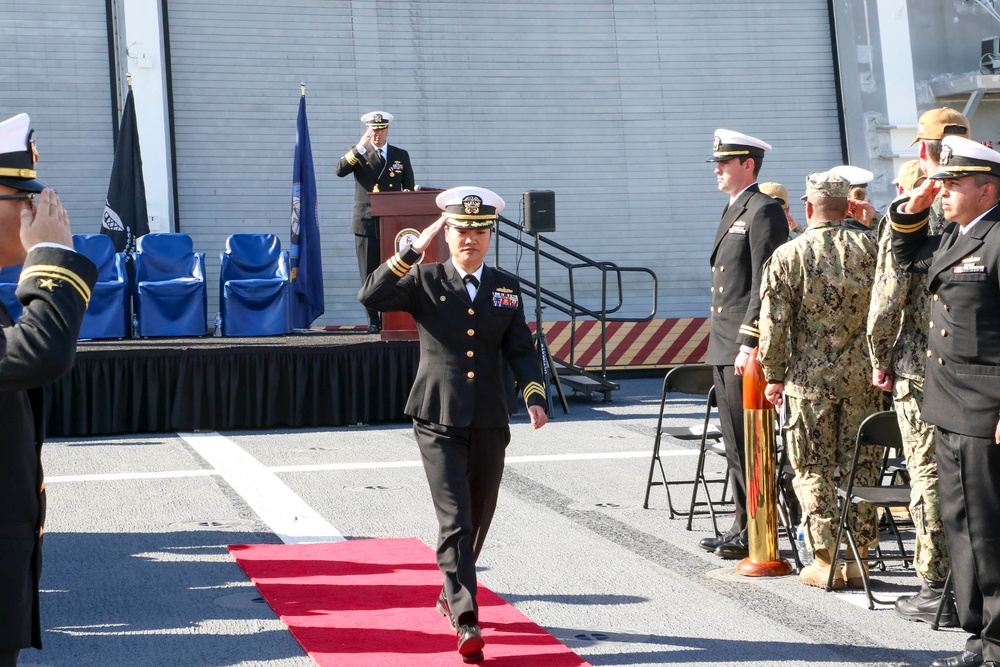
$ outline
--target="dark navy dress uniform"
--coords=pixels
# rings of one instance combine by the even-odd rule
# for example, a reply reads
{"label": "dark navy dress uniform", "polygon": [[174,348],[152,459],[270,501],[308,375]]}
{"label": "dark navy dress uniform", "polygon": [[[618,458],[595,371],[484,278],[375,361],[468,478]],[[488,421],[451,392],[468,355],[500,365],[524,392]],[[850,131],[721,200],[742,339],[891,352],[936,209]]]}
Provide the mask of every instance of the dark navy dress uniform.
{"label": "dark navy dress uniform", "polygon": [[760,288],[763,265],[777,247],[788,240],[788,227],[786,218],[780,204],[760,191],[755,182],[741,193],[723,212],[710,258],[712,270],[711,326],[706,363],[713,366],[720,421],[731,480],[735,509],[734,523],[729,533],[746,538],[747,515],[746,500],[744,433],[742,399],[742,377],[736,375],[734,363],[742,346],[757,347],[759,338]]}
{"label": "dark navy dress uniform", "polygon": [[42,562],[42,539],[45,514],[45,496],[41,460],[44,415],[41,388],[59,378],[72,367],[81,323],[98,272],[92,262],[78,253],[56,248],[41,247],[32,250],[27,256],[16,293],[24,308],[18,324],[14,325],[6,308],[0,306],[0,417],[4,430],[3,444],[0,448],[0,588],[0,651],[32,647],[41,648],[38,586]]}
{"label": "dark navy dress uniform", "polygon": [[[381,262],[379,243],[378,219],[371,215],[371,192],[383,192],[413,190],[416,185],[408,152],[393,145],[385,145],[386,155],[384,160],[380,151],[369,142],[363,155],[355,145],[338,162],[335,170],[338,178],[353,174],[356,182],[355,199],[350,229],[354,235],[360,276],[363,283]],[[392,115],[375,113],[362,116],[368,126],[374,128],[387,127]],[[379,319],[377,312],[368,310],[369,324],[378,324]]]}
{"label": "dark navy dress uniform", "polygon": [[504,465],[505,448],[510,438],[507,401],[503,380],[504,364],[512,370],[527,406],[547,406],[540,360],[525,320],[520,284],[514,276],[483,265],[480,285],[473,301],[454,262],[417,264],[420,255],[408,247],[375,270],[358,293],[364,306],[382,311],[406,311],[414,317],[419,332],[420,356],[417,374],[404,411],[411,417],[439,522],[438,565],[444,577],[443,601],[455,621],[462,624],[478,622],[477,587],[475,565],[494,513]]}
{"label": "dark navy dress uniform", "polygon": [[[970,635],[965,650],[982,655],[986,661],[1000,661],[1000,447],[994,440],[1000,413],[1000,207],[993,207],[964,234],[954,222],[940,235],[929,235],[928,210],[906,215],[898,209],[909,199],[904,197],[891,205],[890,216],[894,254],[904,270],[926,274],[931,297],[925,388],[922,419],[935,425],[941,507],[951,564],[959,618],[962,626]],[[973,154],[993,155],[989,173],[1000,175],[1000,155],[968,140],[945,137],[941,172],[932,178],[961,176],[963,166],[985,166],[978,160],[948,159],[948,147],[969,148]]]}
{"label": "dark navy dress uniform", "polygon": [[[24,309],[16,325],[5,306],[0,305],[0,420],[5,434],[0,442],[0,666],[16,665],[19,649],[42,646],[39,607],[39,582],[42,566],[42,547],[46,504],[41,455],[44,432],[44,410],[42,388],[67,372],[73,366],[78,335],[98,272],[92,261],[70,249],[39,244],[27,253],[15,292]],[[36,179],[35,164],[37,157],[27,114],[20,114],[0,124],[0,184],[25,194],[42,192],[46,185]],[[5,227],[4,234],[17,234],[14,227]],[[7,244],[19,240],[6,238]]]}

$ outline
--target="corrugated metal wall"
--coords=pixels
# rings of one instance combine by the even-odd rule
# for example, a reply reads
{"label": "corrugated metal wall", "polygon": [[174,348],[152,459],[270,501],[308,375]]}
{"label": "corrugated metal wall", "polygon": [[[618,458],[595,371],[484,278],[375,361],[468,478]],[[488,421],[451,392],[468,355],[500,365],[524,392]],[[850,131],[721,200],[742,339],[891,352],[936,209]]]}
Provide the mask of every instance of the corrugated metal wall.
{"label": "corrugated metal wall", "polygon": [[40,159],[38,169],[41,178],[58,191],[70,215],[74,233],[99,233],[105,203],[113,153],[113,120],[109,67],[106,0],[40,0],[32,3],[17,3],[16,11],[0,11],[0,41],[4,46],[4,59],[0,71],[0,120],[21,112],[30,114]]}
{"label": "corrugated metal wall", "polygon": [[[707,315],[709,276],[707,256],[726,197],[717,191],[708,156],[715,127],[727,127],[757,135],[776,146],[764,165],[762,180],[780,180],[797,193],[806,173],[841,162],[827,0],[741,2],[567,0],[559,2],[409,2],[401,0],[312,1],[166,0],[171,57],[180,226],[207,255],[210,280],[218,280],[218,253],[234,231],[275,231],[287,246],[295,120],[300,80],[307,83],[310,128],[317,174],[328,312],[317,324],[351,324],[365,321],[355,297],[358,285],[352,238],[347,229],[353,201],[354,182],[334,176],[333,165],[362,132],[359,114],[379,107],[397,115],[388,140],[409,150],[418,184],[440,187],[475,183],[498,191],[508,202],[507,216],[517,220],[521,193],[534,188],[556,191],[557,231],[551,238],[598,260],[653,268],[660,278],[660,317]],[[0,17],[0,30],[17,57],[0,71],[0,109],[33,113],[45,172],[67,197],[77,231],[98,231],[112,155],[112,124],[104,0],[40,0],[13,19]],[[642,315],[650,309],[639,286],[628,284],[626,311]],[[599,295],[596,281],[578,275],[577,289],[593,307]],[[565,285],[565,275],[547,271],[542,283],[555,290]],[[211,289],[209,319],[214,318],[218,289]],[[520,258],[521,271],[530,271],[531,257]],[[36,34],[59,34],[58,40],[38,40]]]}
{"label": "corrugated metal wall", "polygon": [[[181,227],[214,257],[229,232],[247,229],[278,232],[287,244],[292,151],[299,82],[305,80],[318,185],[327,297],[326,324],[364,322],[355,294],[358,286],[352,238],[347,230],[353,199],[353,182],[335,177],[332,166],[361,133],[360,113],[381,108],[397,115],[388,140],[410,151],[417,183],[440,187],[474,183],[496,190],[508,201],[508,217],[517,219],[521,193],[532,188],[556,191],[557,231],[552,238],[598,260],[654,268],[660,279],[660,316],[707,315],[709,276],[707,257],[724,199],[706,162],[715,127],[731,127],[763,138],[775,145],[761,178],[786,181],[794,193],[808,172],[841,162],[827,1],[721,2],[570,0],[559,2],[408,2],[397,0],[341,2],[286,1],[279,6],[267,1],[169,0]],[[548,272],[544,284],[559,287],[563,276]],[[649,308],[634,296],[636,313]]]}

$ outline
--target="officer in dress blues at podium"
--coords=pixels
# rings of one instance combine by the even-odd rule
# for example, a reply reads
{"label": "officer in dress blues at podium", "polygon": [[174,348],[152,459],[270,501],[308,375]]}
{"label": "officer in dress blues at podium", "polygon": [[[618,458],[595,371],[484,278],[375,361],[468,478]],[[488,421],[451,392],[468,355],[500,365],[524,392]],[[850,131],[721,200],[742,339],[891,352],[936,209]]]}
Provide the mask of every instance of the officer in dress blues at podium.
{"label": "officer in dress blues at podium", "polygon": [[[336,175],[341,178],[353,173],[356,182],[355,199],[350,230],[354,235],[360,276],[362,284],[381,262],[378,219],[371,214],[370,192],[406,191],[415,189],[414,176],[407,151],[387,143],[389,126],[395,117],[386,111],[372,111],[361,116],[361,120],[366,126],[366,130],[356,145],[349,150],[336,164]],[[378,311],[367,309],[368,333],[376,333],[382,328]]]}

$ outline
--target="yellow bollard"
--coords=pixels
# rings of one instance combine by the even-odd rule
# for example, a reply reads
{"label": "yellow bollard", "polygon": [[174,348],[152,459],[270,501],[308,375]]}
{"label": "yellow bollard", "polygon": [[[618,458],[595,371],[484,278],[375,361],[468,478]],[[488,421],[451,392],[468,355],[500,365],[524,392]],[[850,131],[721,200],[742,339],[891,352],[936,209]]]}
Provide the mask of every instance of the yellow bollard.
{"label": "yellow bollard", "polygon": [[755,349],[743,375],[743,407],[745,435],[747,506],[749,556],[738,563],[737,570],[741,575],[758,577],[788,575],[792,570],[791,564],[780,556],[777,540],[775,457],[776,450],[774,409],[765,397],[766,380]]}

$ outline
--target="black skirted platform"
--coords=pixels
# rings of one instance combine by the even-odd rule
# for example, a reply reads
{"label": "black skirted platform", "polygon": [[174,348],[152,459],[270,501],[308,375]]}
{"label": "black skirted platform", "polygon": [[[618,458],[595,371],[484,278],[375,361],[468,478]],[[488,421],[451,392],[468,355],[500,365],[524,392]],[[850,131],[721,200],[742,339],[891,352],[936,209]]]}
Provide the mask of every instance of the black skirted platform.
{"label": "black skirted platform", "polygon": [[417,369],[419,354],[417,341],[380,341],[379,336],[337,332],[314,332],[263,338],[204,338],[80,341],[74,368],[46,390],[47,436],[60,437],[125,433],[287,427],[342,426],[351,424],[404,419],[403,408]]}

